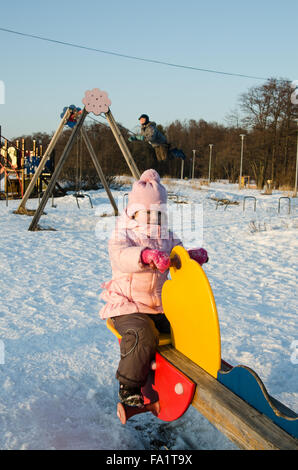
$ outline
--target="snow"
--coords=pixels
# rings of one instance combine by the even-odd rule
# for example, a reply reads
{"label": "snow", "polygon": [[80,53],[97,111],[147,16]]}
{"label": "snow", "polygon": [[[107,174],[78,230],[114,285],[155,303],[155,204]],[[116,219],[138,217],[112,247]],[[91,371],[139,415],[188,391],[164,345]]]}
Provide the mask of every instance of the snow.
{"label": "snow", "polygon": [[[0,303],[0,407],[0,449],[166,449],[174,450],[197,449],[237,449],[234,445],[192,407],[177,421],[170,423],[161,422],[148,413],[134,417],[124,427],[120,424],[115,411],[118,384],[114,377],[119,358],[118,343],[97,315],[102,305],[99,296],[102,282],[109,279],[111,274],[106,242],[116,220],[104,190],[88,191],[94,206],[92,210],[88,198],[80,199],[80,210],[71,194],[55,200],[56,208],[49,202],[39,224],[57,229],[53,231],[28,232],[31,217],[12,214],[19,201],[0,201],[1,258]],[[213,290],[219,315],[222,344],[222,358],[234,365],[243,364],[253,368],[262,379],[269,393],[298,413],[298,354],[295,349],[298,340],[297,325],[297,199],[291,199],[291,214],[287,210],[287,201],[282,199],[280,215],[277,210],[279,197],[286,195],[279,192],[266,196],[255,190],[238,190],[237,186],[220,182],[197,190],[198,182],[167,180],[174,227],[178,235],[183,235],[186,248],[202,245],[209,251],[209,262],[204,268]],[[119,208],[123,208],[129,186],[112,191]],[[211,196],[238,201],[240,205],[218,206]],[[190,219],[191,207],[198,209],[195,231]],[[243,212],[243,195],[256,197],[257,210],[253,211],[253,200],[247,200]],[[27,208],[37,208],[37,200],[31,199]],[[184,212],[183,224],[180,216]]]}

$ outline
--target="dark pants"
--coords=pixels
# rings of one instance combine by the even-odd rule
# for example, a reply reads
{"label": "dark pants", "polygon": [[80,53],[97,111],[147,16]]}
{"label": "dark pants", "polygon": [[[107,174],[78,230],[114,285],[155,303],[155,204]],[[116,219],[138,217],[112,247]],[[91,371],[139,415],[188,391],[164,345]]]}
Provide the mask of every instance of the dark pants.
{"label": "dark pants", "polygon": [[155,146],[154,148],[157,160],[160,161],[166,161],[168,157],[168,153],[169,145],[167,144],[162,144],[164,145]]}
{"label": "dark pants", "polygon": [[152,315],[140,313],[112,317],[115,327],[122,337],[120,345],[120,351],[121,357],[116,375],[116,378],[123,384],[134,387],[142,387],[146,382],[150,367],[151,362],[155,356],[156,348],[158,344],[159,333],[170,333],[170,324],[164,314],[156,314]]}

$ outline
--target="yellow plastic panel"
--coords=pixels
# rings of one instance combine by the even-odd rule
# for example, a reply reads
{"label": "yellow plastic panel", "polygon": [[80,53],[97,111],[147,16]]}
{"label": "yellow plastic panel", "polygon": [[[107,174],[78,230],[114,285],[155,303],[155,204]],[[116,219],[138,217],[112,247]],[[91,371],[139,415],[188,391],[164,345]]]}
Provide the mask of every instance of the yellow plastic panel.
{"label": "yellow plastic panel", "polygon": [[186,250],[182,246],[177,246],[172,250],[171,259],[175,258],[178,262],[175,267],[170,268],[171,279],[167,280],[163,286],[162,295],[162,304],[166,315],[171,324],[172,330],[172,343],[176,349],[186,356],[214,377],[217,378],[217,373],[221,366],[221,350],[220,331],[217,311],[213,294],[207,277],[200,265],[196,261],[191,260]]}
{"label": "yellow plastic panel", "polygon": [[114,328],[113,321],[110,319],[112,318],[108,318],[106,322],[106,325],[109,330],[119,339],[123,338],[122,337],[118,332],[115,327]]}

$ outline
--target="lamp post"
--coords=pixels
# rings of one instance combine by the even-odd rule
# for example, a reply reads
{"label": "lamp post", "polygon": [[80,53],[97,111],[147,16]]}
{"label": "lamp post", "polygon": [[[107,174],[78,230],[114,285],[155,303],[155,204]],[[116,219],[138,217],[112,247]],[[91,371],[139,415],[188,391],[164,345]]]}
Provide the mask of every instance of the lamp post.
{"label": "lamp post", "polygon": [[295,119],[295,120],[297,124],[297,142],[296,159],[296,168],[295,179],[295,183],[294,192],[292,197],[297,197],[297,188],[298,170],[298,119]]}
{"label": "lamp post", "polygon": [[181,172],[180,179],[183,179],[184,177],[184,159],[181,159]]}
{"label": "lamp post", "polygon": [[214,144],[209,144],[210,151],[209,154],[209,172],[208,181],[208,185],[210,185],[211,173],[211,167],[212,153],[212,149]]}
{"label": "lamp post", "polygon": [[194,174],[195,162],[195,158],[196,150],[191,150],[193,151],[193,155],[192,170],[192,179],[194,179]]}
{"label": "lamp post", "polygon": [[243,157],[243,146],[245,134],[240,134],[241,140],[241,153],[240,166],[239,183],[239,189],[241,189],[241,183],[242,173]]}

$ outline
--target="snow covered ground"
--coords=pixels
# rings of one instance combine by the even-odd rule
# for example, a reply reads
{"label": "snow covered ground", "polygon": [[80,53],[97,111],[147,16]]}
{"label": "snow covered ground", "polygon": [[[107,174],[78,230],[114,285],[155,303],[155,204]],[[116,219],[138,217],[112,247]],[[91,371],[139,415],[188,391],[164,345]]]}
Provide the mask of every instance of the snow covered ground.
{"label": "snow covered ground", "polygon": [[[19,201],[0,201],[0,297],[0,449],[142,449],[237,449],[234,445],[211,425],[192,406],[177,422],[165,423],[148,414],[132,418],[125,427],[120,424],[115,413],[117,384],[114,377],[119,357],[118,344],[99,317],[101,283],[111,277],[106,240],[115,222],[105,191],[89,191],[94,207],[90,207],[88,198],[80,199],[80,210],[73,195],[57,199],[55,209],[49,202],[39,224],[54,227],[57,231],[27,232],[31,217],[13,215]],[[287,200],[281,200],[281,211],[278,215],[278,200],[284,194],[276,192],[271,196],[266,196],[255,190],[238,191],[236,185],[216,183],[199,191],[191,182],[176,180],[168,184],[174,229],[183,237],[186,248],[201,244],[209,251],[209,263],[204,267],[213,290],[219,314],[222,342],[222,358],[234,365],[244,364],[254,369],[265,383],[269,393],[297,412],[298,408],[297,252],[298,201],[292,199],[291,215],[287,213]],[[190,219],[190,207],[203,208],[203,241],[199,240],[202,234]],[[112,191],[121,210],[129,187]],[[240,205],[218,206],[211,196],[238,201]],[[257,209],[254,213],[252,199],[246,201],[246,208],[243,212],[243,195],[256,196]],[[26,207],[35,209],[38,200],[30,200]],[[200,212],[196,212],[198,225],[202,222]],[[181,209],[185,217],[181,223]]]}

